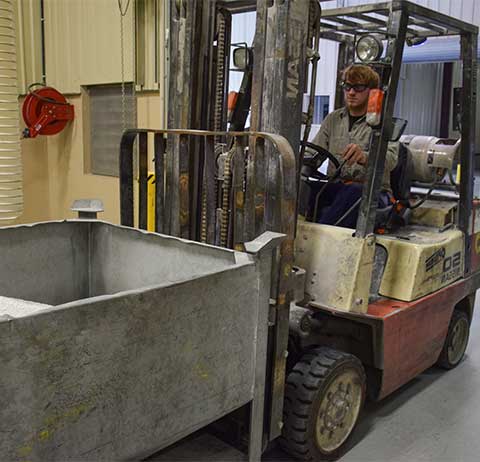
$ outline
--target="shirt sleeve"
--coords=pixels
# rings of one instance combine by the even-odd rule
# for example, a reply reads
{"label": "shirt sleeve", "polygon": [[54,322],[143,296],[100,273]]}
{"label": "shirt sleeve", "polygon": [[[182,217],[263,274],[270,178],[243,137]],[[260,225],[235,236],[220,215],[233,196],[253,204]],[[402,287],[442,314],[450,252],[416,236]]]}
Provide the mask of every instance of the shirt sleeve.
{"label": "shirt sleeve", "polygon": [[389,174],[396,166],[398,161],[398,157],[399,143],[397,142],[389,142],[388,145],[385,162],[385,172]]}
{"label": "shirt sleeve", "polygon": [[[389,142],[387,148],[384,171],[389,174],[397,165],[399,144],[396,142]],[[368,159],[369,155],[369,150],[364,151]]]}
{"label": "shirt sleeve", "polygon": [[329,151],[329,141],[331,129],[331,113],[325,117],[317,133],[312,142],[317,145]]}

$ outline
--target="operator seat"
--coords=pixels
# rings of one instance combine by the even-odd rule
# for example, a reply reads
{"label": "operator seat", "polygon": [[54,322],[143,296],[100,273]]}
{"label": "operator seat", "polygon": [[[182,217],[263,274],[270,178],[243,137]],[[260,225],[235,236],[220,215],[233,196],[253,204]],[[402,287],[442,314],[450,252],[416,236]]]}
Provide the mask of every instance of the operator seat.
{"label": "operator seat", "polygon": [[398,159],[395,167],[390,174],[390,182],[394,198],[398,201],[408,201],[410,193],[410,189],[412,181],[413,171],[413,163],[410,152],[404,144],[400,142],[399,145]]}
{"label": "operator seat", "polygon": [[385,209],[378,211],[380,215],[388,216],[385,227],[391,231],[397,228],[408,224],[410,215],[410,202],[409,204],[410,189],[413,177],[413,163],[411,153],[403,143],[399,142],[398,159],[395,167],[390,174],[390,182],[392,193],[395,203]]}

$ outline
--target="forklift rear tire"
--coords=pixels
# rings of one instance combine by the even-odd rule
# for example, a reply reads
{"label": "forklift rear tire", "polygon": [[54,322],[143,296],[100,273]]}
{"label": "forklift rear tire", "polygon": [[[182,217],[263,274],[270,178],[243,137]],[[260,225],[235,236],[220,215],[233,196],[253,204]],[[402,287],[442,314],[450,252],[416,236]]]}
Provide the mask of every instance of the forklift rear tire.
{"label": "forklift rear tire", "polygon": [[361,362],[355,356],[326,347],[317,347],[304,354],[289,374],[286,383],[284,414],[284,425],[280,445],[286,452],[299,459],[312,461],[334,459],[338,457],[344,445],[354,428],[364,403],[366,390],[366,376]]}
{"label": "forklift rear tire", "polygon": [[448,370],[455,368],[460,363],[464,356],[468,344],[470,324],[467,314],[465,312],[458,310],[454,310],[451,318],[444,345],[436,365]]}

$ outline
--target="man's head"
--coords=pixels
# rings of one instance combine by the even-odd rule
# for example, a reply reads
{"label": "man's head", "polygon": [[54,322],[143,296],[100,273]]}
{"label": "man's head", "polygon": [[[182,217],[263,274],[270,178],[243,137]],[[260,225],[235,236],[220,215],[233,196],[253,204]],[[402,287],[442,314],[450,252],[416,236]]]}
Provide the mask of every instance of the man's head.
{"label": "man's head", "polygon": [[357,116],[365,114],[367,110],[369,94],[372,88],[378,88],[380,81],[378,73],[368,66],[364,65],[352,65],[343,70],[342,79],[346,105],[351,115]]}

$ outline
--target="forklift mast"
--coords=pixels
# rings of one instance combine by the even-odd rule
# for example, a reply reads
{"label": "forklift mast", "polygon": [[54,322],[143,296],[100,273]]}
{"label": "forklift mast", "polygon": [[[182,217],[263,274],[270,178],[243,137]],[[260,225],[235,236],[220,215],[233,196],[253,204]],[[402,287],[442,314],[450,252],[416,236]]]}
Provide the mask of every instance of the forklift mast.
{"label": "forklift mast", "polygon": [[[221,0],[172,0],[170,31],[169,129],[199,129],[217,133],[207,150],[200,139],[193,137],[167,138],[166,161],[166,198],[165,223],[166,233],[242,250],[244,243],[268,230],[281,231],[290,237],[282,243],[278,258],[278,279],[274,284],[270,317],[273,328],[268,336],[271,353],[269,388],[265,398],[270,404],[266,419],[266,439],[272,440],[281,434],[290,299],[289,276],[292,270],[293,244],[296,222],[297,184],[301,161],[300,143],[302,122],[311,123],[315,90],[316,64],[318,60],[320,5],[318,0],[251,1]],[[253,67],[245,72],[251,72],[251,97],[249,137],[227,136],[227,107],[232,15],[256,10],[256,28],[253,46]],[[269,133],[282,135],[293,149],[293,157],[288,163],[279,151],[279,145],[270,142],[268,138],[256,138],[254,133]],[[312,67],[310,116],[305,117],[302,111],[303,95],[307,92],[308,65]],[[233,123],[231,129],[243,129],[242,124]],[[243,90],[250,91],[246,81]],[[303,134],[308,137],[309,127]]]}
{"label": "forklift mast", "polygon": [[[296,154],[299,150],[301,134],[303,96],[307,88],[308,64],[318,47],[318,39],[314,38],[319,26],[320,8],[318,0],[288,0],[281,2],[258,1],[206,0],[192,1],[179,0],[171,2],[170,47],[170,70],[168,124],[171,129],[197,129],[227,132],[227,103],[232,14],[256,10],[256,30],[253,48],[253,81],[251,91],[250,131],[276,133],[286,138]],[[214,201],[210,203],[201,184],[209,174],[222,177],[223,163],[219,174],[216,159],[203,156],[201,148],[191,141],[189,159],[185,158],[187,150],[181,144],[169,146],[167,157],[167,195],[171,204],[166,211],[167,230],[172,234],[206,241],[205,230],[201,228],[208,210],[221,208],[221,194],[210,194]],[[255,213],[254,195],[246,196],[244,237],[248,240],[268,229],[278,229],[280,212],[275,205],[278,198],[275,170],[279,168],[273,146],[267,145],[260,155],[253,146],[249,146],[248,165],[256,166],[247,170],[247,182],[255,183],[257,198],[265,196],[264,214]],[[194,182],[188,185],[188,191],[181,192],[177,182],[187,171]],[[221,152],[221,144],[226,145],[226,136],[216,136],[214,149],[217,157]],[[180,224],[180,216],[190,218]],[[188,195],[188,200],[179,197],[184,193]]]}

